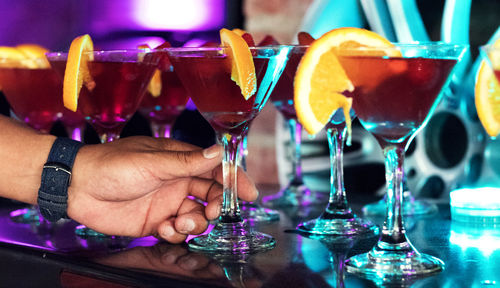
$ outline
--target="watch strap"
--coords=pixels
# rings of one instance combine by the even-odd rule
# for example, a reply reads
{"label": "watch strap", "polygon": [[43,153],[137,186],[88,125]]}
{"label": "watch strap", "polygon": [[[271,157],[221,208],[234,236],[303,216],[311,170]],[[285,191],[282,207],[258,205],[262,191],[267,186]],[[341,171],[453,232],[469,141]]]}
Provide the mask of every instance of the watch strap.
{"label": "watch strap", "polygon": [[72,168],[78,151],[85,144],[68,138],[59,137],[54,141],[47,160],[43,167],[40,187],[38,193],[38,203],[41,214],[47,220],[53,222],[57,221],[62,218],[67,218],[67,210],[68,188],[71,182]]}

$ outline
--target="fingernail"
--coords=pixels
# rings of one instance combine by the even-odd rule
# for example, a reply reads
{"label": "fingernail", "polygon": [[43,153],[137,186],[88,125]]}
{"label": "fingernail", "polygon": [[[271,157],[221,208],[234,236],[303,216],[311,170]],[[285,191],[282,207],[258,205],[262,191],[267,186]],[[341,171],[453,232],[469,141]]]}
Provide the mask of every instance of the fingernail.
{"label": "fingernail", "polygon": [[202,153],[203,153],[204,158],[208,159],[212,159],[218,156],[220,152],[220,148],[219,145],[216,144],[206,149],[204,149]]}
{"label": "fingernail", "polygon": [[195,223],[191,218],[190,220],[189,218],[182,221],[181,222],[179,226],[179,232],[186,234],[192,231],[195,227]]}
{"label": "fingernail", "polygon": [[175,230],[170,226],[167,226],[163,228],[161,232],[162,237],[166,239],[171,237],[175,234]]}

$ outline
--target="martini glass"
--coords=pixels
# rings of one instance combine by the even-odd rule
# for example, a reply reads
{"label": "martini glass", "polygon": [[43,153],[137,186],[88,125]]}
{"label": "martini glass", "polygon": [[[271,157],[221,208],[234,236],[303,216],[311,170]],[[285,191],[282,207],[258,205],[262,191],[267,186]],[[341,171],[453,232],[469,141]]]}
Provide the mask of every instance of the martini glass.
{"label": "martini glass", "polygon": [[293,48],[282,76],[279,80],[271,96],[271,100],[276,108],[285,118],[290,131],[292,147],[292,175],[288,185],[281,190],[276,194],[264,197],[263,201],[267,207],[276,207],[306,206],[316,202],[316,196],[304,183],[302,175],[301,155],[302,127],[301,123],[298,121],[293,100],[294,95],[293,88],[293,82],[298,65],[302,57],[309,46],[307,45],[295,45]]}
{"label": "martini glass", "polygon": [[[28,68],[23,64],[30,63],[45,63],[47,60],[43,58],[33,59],[11,60],[0,57],[0,86],[16,117],[38,131],[48,134],[60,114],[63,110],[62,101],[62,83],[58,75],[51,67],[41,68]],[[33,205],[28,208],[18,210],[11,212],[10,216],[14,222],[27,224],[42,221],[42,217],[39,213],[37,206]]]}
{"label": "martini glass", "polygon": [[161,75],[161,83],[162,83],[160,95],[155,97],[147,90],[139,108],[139,112],[148,119],[154,137],[159,138],[159,137],[170,138],[171,136],[171,129],[176,119],[184,109],[189,99],[189,95],[180,81],[173,69],[173,66],[164,60],[160,67]]}
{"label": "martini glass", "polygon": [[[240,201],[240,211],[242,218],[248,221],[257,223],[261,223],[277,221],[281,218],[278,211],[262,207],[262,206],[255,202]],[[240,149],[239,165],[243,168],[244,171],[247,171],[246,159],[248,155],[248,131],[250,127],[250,123],[249,126],[242,138]]]}
{"label": "martini glass", "polygon": [[[385,159],[387,186],[387,209],[385,221],[378,242],[371,251],[350,258],[347,263],[348,272],[359,274],[367,278],[382,279],[386,280],[419,277],[439,272],[444,268],[444,263],[438,258],[418,252],[409,241],[406,235],[402,216],[404,160],[405,149],[409,142],[426,123],[437,106],[441,90],[446,84],[453,67],[466,51],[466,46],[436,43],[426,44],[397,44],[392,48],[352,48],[344,47],[337,50],[340,62],[355,87],[353,94],[353,107],[363,127],[375,136],[384,153]],[[392,56],[380,56],[382,52]]]}
{"label": "martini glass", "polygon": [[[94,60],[88,62],[88,67],[92,82],[82,87],[78,101],[78,110],[89,124],[95,129],[102,143],[111,142],[118,139],[123,128],[137,110],[151,78],[158,61],[158,57],[153,57],[152,53],[147,54],[142,50],[118,50],[114,51],[99,51],[89,52],[83,57],[88,57]],[[47,54],[48,59],[60,75],[64,75],[67,57],[67,53],[56,52]],[[78,225],[75,231],[79,237],[100,237],[107,238],[111,236],[97,232],[83,225]]]}
{"label": "martini glass", "polygon": [[258,232],[249,230],[249,225],[241,218],[237,194],[237,164],[242,138],[250,123],[262,109],[275,85],[285,66],[290,50],[290,46],[269,46],[265,47],[250,47],[254,62],[257,81],[257,91],[246,101],[242,95],[240,89],[231,78],[231,63],[225,52],[226,47],[178,48],[169,48],[165,49],[175,70],[189,93],[197,108],[215,130],[218,140],[224,146],[223,171],[223,200],[221,214],[216,224],[210,233],[192,239],[188,244],[192,250],[216,253],[247,253],[263,251],[273,248],[276,242],[271,236]]}
{"label": "martini glass", "polygon": [[343,174],[343,155],[344,141],[346,133],[346,127],[344,115],[342,109],[338,109],[332,116],[325,128],[329,144],[330,158],[330,195],[328,204],[325,210],[318,218],[304,222],[298,225],[296,229],[301,232],[318,235],[329,235],[342,237],[343,236],[350,236],[361,235],[370,236],[378,233],[378,227],[369,221],[357,217],[348,204],[344,187]]}

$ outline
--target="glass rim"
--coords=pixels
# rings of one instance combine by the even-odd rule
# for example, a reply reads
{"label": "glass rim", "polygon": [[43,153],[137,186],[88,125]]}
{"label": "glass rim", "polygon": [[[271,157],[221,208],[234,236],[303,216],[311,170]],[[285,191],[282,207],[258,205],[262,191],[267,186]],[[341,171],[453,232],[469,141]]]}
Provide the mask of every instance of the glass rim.
{"label": "glass rim", "polygon": [[[113,49],[109,50],[97,50],[85,52],[82,54],[91,54],[95,55],[104,54],[112,54],[133,53],[150,53],[154,51],[154,49]],[[46,57],[55,56],[67,56],[69,52],[70,51],[51,51],[51,52],[44,53]]]}
{"label": "glass rim", "polygon": [[469,44],[448,43],[439,41],[423,41],[421,42],[391,42],[392,46],[368,46],[346,47],[335,47],[336,49],[341,50],[388,50],[401,48],[405,47],[419,49],[440,48],[444,48],[451,49],[456,48],[461,49],[469,47]]}
{"label": "glass rim", "polygon": [[[174,52],[190,52],[201,51],[199,52],[208,51],[220,51],[224,49],[229,48],[229,46],[206,47],[196,47],[192,46],[194,47],[169,47],[157,49],[152,49],[151,52],[173,51]],[[255,46],[249,46],[250,51],[251,50],[266,50],[283,47],[290,47],[292,48],[302,46],[306,46],[308,47],[310,45],[304,45],[282,44],[275,44],[277,45]]]}

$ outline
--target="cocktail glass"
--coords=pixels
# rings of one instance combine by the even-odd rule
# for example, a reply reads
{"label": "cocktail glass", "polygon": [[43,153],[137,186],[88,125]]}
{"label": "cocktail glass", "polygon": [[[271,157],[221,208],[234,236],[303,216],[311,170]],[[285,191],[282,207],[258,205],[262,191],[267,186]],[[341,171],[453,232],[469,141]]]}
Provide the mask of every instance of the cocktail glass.
{"label": "cocktail glass", "polygon": [[[49,67],[43,68],[29,68],[22,63],[37,63],[46,62],[46,58],[14,60],[0,57],[0,86],[16,117],[33,128],[43,133],[49,133],[54,123],[63,110],[62,99],[62,83],[59,77],[55,71]],[[42,217],[39,213],[37,206],[34,205],[28,208],[13,211],[10,215],[14,222],[27,224],[42,221]]]}
{"label": "cocktail glass", "polygon": [[[240,211],[242,218],[248,221],[258,223],[262,223],[276,221],[280,220],[280,215],[278,211],[271,209],[262,207],[258,202],[254,202],[240,201]],[[249,126],[245,133],[242,137],[239,161],[240,159],[240,165],[244,171],[247,171],[246,159],[248,154],[248,131],[250,127],[250,123]]]}
{"label": "cocktail glass", "polygon": [[318,235],[347,236],[354,236],[358,235],[371,236],[378,233],[378,227],[369,221],[357,217],[348,204],[344,187],[343,174],[343,155],[344,141],[346,133],[346,126],[343,112],[340,108],[332,116],[329,122],[325,127],[329,145],[330,159],[330,195],[328,204],[325,210],[318,218],[304,222],[298,225],[296,229],[301,232]]}
{"label": "cocktail glass", "polygon": [[[387,280],[424,276],[441,271],[445,265],[440,259],[418,252],[409,241],[406,235],[402,217],[404,158],[405,149],[409,142],[426,123],[439,102],[442,87],[446,84],[453,67],[466,51],[466,46],[437,43],[427,44],[396,44],[394,48],[350,48],[346,47],[337,49],[340,62],[355,87],[353,94],[353,107],[363,127],[374,135],[384,152],[387,184],[387,207],[386,218],[377,243],[370,252],[352,257],[347,262],[348,272],[362,275],[366,277]],[[401,56],[379,56],[384,54]]]}
{"label": "cocktail glass", "polygon": [[157,137],[171,138],[171,129],[176,119],[184,109],[189,99],[189,95],[180,81],[173,69],[173,67],[169,62],[161,63],[160,71],[161,73],[161,92],[157,97],[153,96],[149,91],[147,91],[139,107],[139,112],[148,119],[154,137],[159,138]]}
{"label": "cocktail glass", "polygon": [[237,164],[242,137],[248,128],[249,122],[253,120],[262,109],[282,72],[288,59],[290,46],[268,46],[266,47],[250,47],[254,62],[257,81],[257,91],[246,101],[242,95],[240,88],[231,79],[231,63],[225,52],[226,48],[205,47],[201,48],[169,48],[165,49],[177,73],[198,109],[215,130],[218,140],[224,146],[223,171],[223,200],[221,214],[215,226],[210,233],[195,238],[189,241],[188,245],[193,250],[218,253],[246,253],[262,251],[273,248],[275,244],[274,237],[255,231],[250,231],[246,222],[242,219],[238,203],[237,190]]}
{"label": "cocktail glass", "polygon": [[[142,50],[118,50],[114,51],[100,51],[88,52],[93,60],[88,62],[88,67],[92,82],[82,86],[78,102],[78,111],[84,116],[86,121],[95,129],[102,143],[111,142],[118,139],[123,128],[137,110],[158,62],[158,57],[154,57],[152,53],[146,53]],[[47,54],[48,60],[60,75],[64,75],[68,53],[55,52]],[[79,224],[75,231],[78,236],[85,237],[110,237]]]}
{"label": "cocktail glass", "polygon": [[304,183],[302,175],[301,155],[302,125],[298,120],[294,106],[293,96],[294,98],[293,82],[298,65],[302,57],[309,46],[307,45],[295,45],[293,48],[282,76],[278,81],[276,87],[271,95],[271,100],[278,111],[282,114],[286,121],[290,131],[292,152],[292,175],[288,185],[276,194],[264,197],[263,201],[266,206],[273,207],[302,206],[306,206],[316,202],[316,194],[311,191]]}

